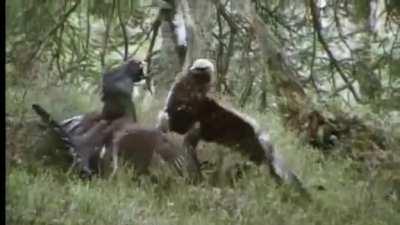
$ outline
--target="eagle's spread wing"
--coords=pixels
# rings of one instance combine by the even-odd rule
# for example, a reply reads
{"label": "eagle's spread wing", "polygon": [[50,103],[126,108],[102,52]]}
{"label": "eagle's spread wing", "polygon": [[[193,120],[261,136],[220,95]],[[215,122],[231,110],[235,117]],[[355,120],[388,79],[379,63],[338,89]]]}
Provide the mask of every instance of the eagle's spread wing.
{"label": "eagle's spread wing", "polygon": [[307,193],[296,175],[285,165],[284,161],[278,154],[271,141],[267,132],[260,130],[255,121],[248,117],[220,104],[211,98],[206,98],[203,102],[199,115],[200,129],[200,135],[201,139],[212,142],[235,148],[241,152],[249,156],[251,160],[257,163],[266,162],[270,169],[271,174],[280,182],[283,181],[293,184],[303,192]]}
{"label": "eagle's spread wing", "polygon": [[211,98],[205,98],[201,105],[201,109],[199,113],[198,120],[201,125],[201,133],[203,138],[207,141],[211,141],[220,143],[228,145],[239,144],[240,141],[247,139],[252,139],[256,137],[258,131],[257,125],[252,121],[244,115],[241,114],[220,104]]}

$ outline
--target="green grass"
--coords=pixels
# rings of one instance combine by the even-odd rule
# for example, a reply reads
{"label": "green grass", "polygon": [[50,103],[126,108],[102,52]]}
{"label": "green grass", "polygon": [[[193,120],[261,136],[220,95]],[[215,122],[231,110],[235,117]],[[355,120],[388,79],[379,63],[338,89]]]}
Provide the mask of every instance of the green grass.
{"label": "green grass", "polygon": [[14,168],[7,177],[6,194],[6,214],[7,224],[361,224],[398,224],[400,220],[400,208],[396,203],[385,199],[382,192],[375,186],[365,181],[353,179],[351,173],[345,172],[349,169],[346,163],[335,162],[336,170],[328,170],[331,166],[322,165],[319,172],[308,174],[314,180],[324,180],[325,191],[318,191],[310,187],[314,199],[311,203],[303,201],[291,190],[286,187],[277,187],[260,168],[252,168],[243,179],[239,179],[234,187],[227,185],[213,186],[205,182],[197,186],[185,184],[181,179],[163,179],[158,183],[153,183],[144,177],[139,181],[131,179],[132,173],[127,169],[121,169],[116,179],[112,180],[96,178],[90,182],[82,181],[75,177],[68,177],[63,173],[44,169],[34,174],[23,168]]}

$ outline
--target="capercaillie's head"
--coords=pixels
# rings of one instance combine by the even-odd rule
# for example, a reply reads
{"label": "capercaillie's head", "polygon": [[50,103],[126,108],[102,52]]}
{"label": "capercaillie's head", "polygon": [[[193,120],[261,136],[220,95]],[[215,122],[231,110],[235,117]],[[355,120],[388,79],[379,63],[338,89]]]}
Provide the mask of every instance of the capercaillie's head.
{"label": "capercaillie's head", "polygon": [[132,60],[127,61],[126,66],[127,70],[126,70],[129,74],[129,76],[132,80],[132,82],[138,82],[145,78],[144,67],[145,67],[145,63],[137,59],[130,59]]}

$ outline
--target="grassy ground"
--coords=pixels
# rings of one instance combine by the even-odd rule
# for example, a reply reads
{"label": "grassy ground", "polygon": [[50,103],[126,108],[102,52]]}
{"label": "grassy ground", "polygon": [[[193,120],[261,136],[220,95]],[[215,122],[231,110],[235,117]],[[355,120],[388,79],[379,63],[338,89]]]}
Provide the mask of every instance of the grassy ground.
{"label": "grassy ground", "polygon": [[[400,203],[398,198],[400,191],[398,170],[387,172],[380,169],[369,170],[365,163],[353,161],[339,153],[334,153],[327,156],[303,143],[298,137],[282,127],[279,116],[270,111],[259,115],[249,108],[246,112],[257,119],[261,126],[268,129],[275,144],[294,170],[302,179],[313,196],[313,202],[304,201],[292,190],[286,186],[279,187],[272,181],[263,167],[251,166],[241,179],[232,180],[229,175],[234,162],[241,162],[246,159],[224,148],[211,144],[201,144],[200,149],[200,158],[222,162],[222,166],[212,167],[205,171],[207,180],[199,185],[190,185],[163,168],[155,169],[158,181],[153,183],[148,176],[132,180],[132,170],[126,167],[120,170],[118,176],[113,180],[95,178],[89,182],[67,175],[56,167],[44,167],[27,163],[12,164],[7,172],[6,183],[6,224],[108,224],[118,225],[123,224],[252,224],[358,224],[363,225],[400,224]],[[18,131],[19,135],[10,137],[20,145],[8,145],[7,153],[19,148],[30,152],[27,136],[33,131]],[[156,109],[161,108],[161,103],[154,102],[141,108],[139,116],[149,124],[156,116]],[[44,105],[59,117],[67,116],[62,109],[53,107],[54,102],[45,100]],[[61,105],[86,104],[91,98],[87,95],[76,103],[65,102]],[[325,186],[325,190],[317,190],[319,185]],[[41,98],[36,98],[24,102],[32,102]],[[27,118],[34,118],[33,114],[28,114]],[[21,107],[28,109],[29,105],[25,104]],[[78,95],[73,90],[70,95]],[[9,106],[14,106],[10,99]]]}
{"label": "grassy ground", "polygon": [[33,173],[21,168],[12,169],[7,178],[6,193],[6,216],[7,224],[361,224],[399,224],[400,218],[400,208],[398,204],[385,198],[384,193],[376,184],[371,184],[366,181],[354,179],[346,171],[350,169],[338,161],[336,171],[325,171],[330,168],[322,165],[316,173],[308,174],[316,179],[324,180],[327,191],[312,191],[314,200],[310,202],[304,202],[292,191],[285,187],[278,187],[269,180],[265,173],[256,169],[249,172],[233,186],[214,186],[204,183],[198,186],[188,185],[178,179],[165,179],[156,184],[143,177],[140,181],[132,181],[129,170],[121,170],[119,175],[115,180],[95,179],[90,182],[85,182],[73,177],[67,177],[62,173],[46,170],[42,170]]}

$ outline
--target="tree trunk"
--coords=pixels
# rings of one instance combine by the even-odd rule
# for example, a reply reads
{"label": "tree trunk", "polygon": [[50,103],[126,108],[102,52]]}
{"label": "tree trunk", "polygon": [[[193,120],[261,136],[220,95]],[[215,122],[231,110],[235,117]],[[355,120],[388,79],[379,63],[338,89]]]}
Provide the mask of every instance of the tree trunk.
{"label": "tree trunk", "polygon": [[164,96],[169,89],[175,78],[178,73],[187,69],[192,62],[197,58],[207,58],[207,41],[211,35],[210,26],[211,20],[206,20],[203,18],[209,18],[212,12],[211,8],[212,4],[208,1],[184,0],[177,0],[173,1],[169,1],[170,5],[169,9],[162,9],[163,16],[162,17],[161,31],[162,43],[160,57],[155,61],[156,67],[154,71],[158,71],[154,78],[158,96]]}

